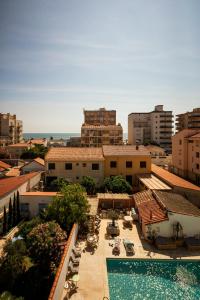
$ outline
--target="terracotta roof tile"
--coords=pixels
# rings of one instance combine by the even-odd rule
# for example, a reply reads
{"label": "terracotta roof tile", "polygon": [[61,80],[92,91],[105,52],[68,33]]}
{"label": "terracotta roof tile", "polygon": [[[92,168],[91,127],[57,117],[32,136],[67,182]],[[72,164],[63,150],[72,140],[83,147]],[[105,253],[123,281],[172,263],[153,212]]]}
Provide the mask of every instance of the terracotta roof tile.
{"label": "terracotta roof tile", "polygon": [[131,156],[142,155],[146,155],[150,156],[150,152],[143,146],[142,145],[138,146],[138,148],[137,150],[135,145],[103,145],[103,154],[106,156]]}
{"label": "terracotta roof tile", "polygon": [[29,147],[29,144],[27,143],[16,143],[18,144],[13,144],[8,146],[9,148],[12,147],[10,148],[21,147]]}
{"label": "terracotta roof tile", "polygon": [[3,179],[0,180],[0,198],[1,198],[8,193],[9,193],[18,188],[27,181],[40,173],[41,172],[34,172],[32,173],[16,177],[7,178]]}
{"label": "terracotta roof tile", "polygon": [[200,191],[200,187],[199,187],[180,177],[162,168],[157,166],[154,164],[152,164],[152,173],[165,182],[169,185],[173,187],[175,186],[180,187],[187,189]]}
{"label": "terracotta roof tile", "polygon": [[2,161],[0,161],[0,167],[4,169],[12,168],[10,167],[12,166]]}
{"label": "terracotta roof tile", "polygon": [[39,157],[38,157],[34,159],[34,161],[42,165],[43,167],[45,164],[44,159],[43,159]]}
{"label": "terracotta roof tile", "polygon": [[182,195],[170,192],[159,191],[155,191],[153,192],[156,197],[166,209],[172,212],[178,213],[180,214],[196,216],[200,217],[200,209],[194,205],[185,198]]}
{"label": "terracotta roof tile", "polygon": [[145,191],[134,194],[133,197],[137,206],[140,217],[145,224],[151,224],[168,220],[168,218],[166,214],[162,208],[160,206],[156,200],[153,196],[150,190],[146,191]]}
{"label": "terracotta roof tile", "polygon": [[20,176],[20,168],[17,168],[15,167],[11,169],[6,173],[6,177],[15,177]]}
{"label": "terracotta roof tile", "polygon": [[45,161],[103,161],[104,159],[102,151],[102,148],[88,148],[80,147],[82,148],[70,147],[54,147],[49,150],[45,158]]}

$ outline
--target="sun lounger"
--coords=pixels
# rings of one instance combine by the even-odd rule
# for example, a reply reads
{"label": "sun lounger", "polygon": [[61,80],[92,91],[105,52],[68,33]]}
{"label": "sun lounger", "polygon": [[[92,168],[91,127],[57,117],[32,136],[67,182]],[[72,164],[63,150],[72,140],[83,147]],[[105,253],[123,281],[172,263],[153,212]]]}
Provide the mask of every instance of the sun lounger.
{"label": "sun lounger", "polygon": [[134,255],[135,254],[134,249],[134,243],[132,241],[125,239],[124,238],[123,242],[126,252],[127,255]]}
{"label": "sun lounger", "polygon": [[81,250],[76,248],[73,248],[72,251],[75,257],[80,257],[81,255]]}
{"label": "sun lounger", "polygon": [[74,274],[78,273],[79,266],[78,268],[78,266],[74,266],[70,261],[70,264],[68,266],[69,273]]}
{"label": "sun lounger", "polygon": [[119,238],[115,238],[114,242],[114,246],[112,252],[114,255],[119,255],[120,253],[120,241],[121,241]]}

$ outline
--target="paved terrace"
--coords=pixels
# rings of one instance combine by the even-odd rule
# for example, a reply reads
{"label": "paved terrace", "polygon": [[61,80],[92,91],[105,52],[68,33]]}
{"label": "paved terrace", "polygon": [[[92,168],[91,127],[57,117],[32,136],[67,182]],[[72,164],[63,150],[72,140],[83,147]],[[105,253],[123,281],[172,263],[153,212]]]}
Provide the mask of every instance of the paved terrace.
{"label": "paved terrace", "polygon": [[[101,223],[99,235],[99,242],[97,250],[93,254],[87,251],[83,252],[81,257],[79,269],[79,273],[80,279],[78,285],[77,293],[73,294],[70,299],[75,300],[103,300],[104,297],[109,297],[108,281],[107,277],[106,258],[127,258],[125,250],[122,239],[125,238],[132,240],[134,243],[135,254],[132,258],[150,258],[157,259],[155,258],[170,259],[200,259],[200,251],[189,251],[185,248],[179,248],[175,250],[158,250],[153,246],[149,244],[139,237],[140,231],[137,224],[133,224],[132,230],[128,229],[123,229],[122,220],[117,220],[120,228],[120,236],[121,242],[120,246],[121,252],[119,256],[114,256],[112,253],[112,248],[109,244],[113,242],[113,240],[106,240],[105,237],[107,222],[111,220],[103,219]],[[80,244],[83,250],[85,246],[85,242],[81,242]],[[66,293],[63,290],[63,300],[67,298],[64,297]],[[127,257],[131,258],[131,256]]]}

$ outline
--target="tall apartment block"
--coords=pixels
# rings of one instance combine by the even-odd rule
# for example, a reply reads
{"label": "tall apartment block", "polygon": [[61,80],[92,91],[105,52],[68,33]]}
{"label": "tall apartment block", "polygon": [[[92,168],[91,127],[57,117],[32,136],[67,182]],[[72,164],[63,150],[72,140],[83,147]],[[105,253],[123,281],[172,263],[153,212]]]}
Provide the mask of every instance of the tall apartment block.
{"label": "tall apartment block", "polygon": [[103,145],[118,145],[123,144],[123,130],[121,124],[116,125],[116,110],[106,110],[105,108],[101,108],[98,110],[84,110],[84,122],[81,128],[81,146],[86,147],[99,147]]}
{"label": "tall apartment block", "polygon": [[194,108],[192,112],[188,112],[181,114],[177,115],[176,118],[176,131],[178,132],[184,129],[200,129],[200,108]]}
{"label": "tall apartment block", "polygon": [[166,152],[171,153],[171,142],[173,123],[173,118],[172,111],[163,111],[163,105],[157,105],[152,112],[144,113],[132,113],[128,115],[128,143],[133,145],[136,144],[155,143],[159,145],[164,148]]}
{"label": "tall apartment block", "polygon": [[182,177],[187,178],[193,181],[200,186],[200,130],[194,129],[184,129],[172,136],[172,171],[176,174]]}
{"label": "tall apartment block", "polygon": [[11,115],[10,113],[4,114],[0,113],[0,146],[4,147],[11,144],[20,143],[23,141],[23,124],[21,120],[17,120],[16,117],[16,115]]}

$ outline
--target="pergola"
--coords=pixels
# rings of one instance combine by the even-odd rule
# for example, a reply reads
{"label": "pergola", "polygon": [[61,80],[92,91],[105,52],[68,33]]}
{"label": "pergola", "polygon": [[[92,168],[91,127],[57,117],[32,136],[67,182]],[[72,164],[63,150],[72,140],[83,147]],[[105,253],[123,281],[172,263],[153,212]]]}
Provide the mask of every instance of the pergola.
{"label": "pergola", "polygon": [[133,196],[123,193],[124,194],[106,193],[99,193],[98,192],[97,197],[100,203],[109,204],[111,205],[113,209],[118,208],[123,208],[124,206],[124,204],[130,208],[131,207],[132,197]]}

